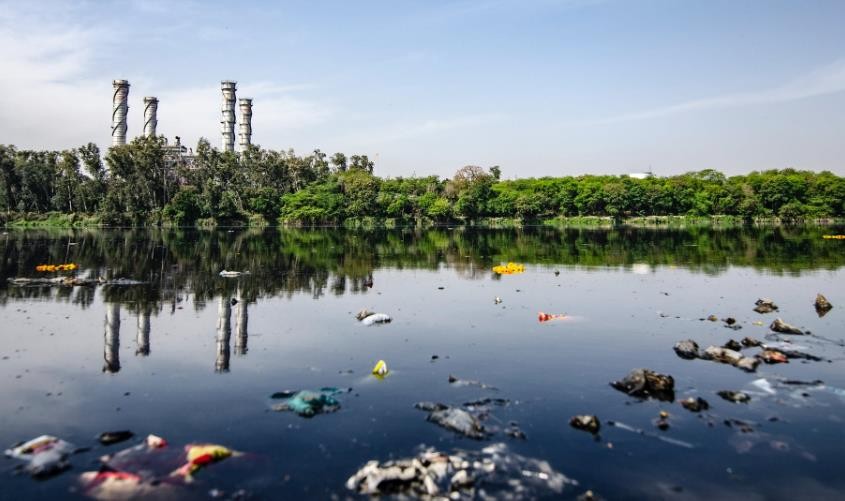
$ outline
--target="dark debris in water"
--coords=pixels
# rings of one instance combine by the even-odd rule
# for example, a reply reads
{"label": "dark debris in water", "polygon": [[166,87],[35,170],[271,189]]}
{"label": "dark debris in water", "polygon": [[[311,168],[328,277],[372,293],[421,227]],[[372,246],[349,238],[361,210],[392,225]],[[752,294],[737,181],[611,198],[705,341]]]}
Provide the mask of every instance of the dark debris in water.
{"label": "dark debris in water", "polygon": [[610,383],[612,387],[629,395],[640,398],[653,398],[664,401],[674,401],[674,379],[669,375],[657,373],[648,369],[634,369],[623,379],[618,381],[614,381]]}

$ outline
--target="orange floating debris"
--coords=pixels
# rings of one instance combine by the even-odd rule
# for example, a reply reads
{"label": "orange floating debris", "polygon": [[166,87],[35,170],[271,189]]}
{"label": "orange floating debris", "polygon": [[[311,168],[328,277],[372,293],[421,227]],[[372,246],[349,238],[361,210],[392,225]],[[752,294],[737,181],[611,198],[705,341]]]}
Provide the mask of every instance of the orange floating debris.
{"label": "orange floating debris", "polygon": [[539,312],[538,317],[538,322],[544,322],[552,320],[559,320],[566,319],[568,315],[562,314],[550,314],[542,312]]}
{"label": "orange floating debris", "polygon": [[68,263],[59,265],[49,264],[44,264],[36,266],[36,271],[43,272],[71,271],[75,270],[79,267],[74,263]]}

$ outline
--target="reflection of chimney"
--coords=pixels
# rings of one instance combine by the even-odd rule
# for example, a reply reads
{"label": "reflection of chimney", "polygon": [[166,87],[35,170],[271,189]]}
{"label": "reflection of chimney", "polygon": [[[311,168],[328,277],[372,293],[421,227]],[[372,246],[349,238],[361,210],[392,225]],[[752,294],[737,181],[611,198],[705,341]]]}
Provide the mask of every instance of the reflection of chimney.
{"label": "reflection of chimney", "polygon": [[235,329],[236,333],[236,337],[234,345],[234,351],[236,355],[244,355],[248,352],[247,345],[248,335],[247,331],[248,315],[248,306],[246,301],[239,294],[236,313],[236,325]]}
{"label": "reflection of chimney", "polygon": [[144,97],[144,135],[147,137],[156,137],[157,119],[157,107],[159,102],[156,97]]}
{"label": "reflection of chimney", "polygon": [[119,351],[120,310],[120,303],[107,303],[106,308],[104,350],[104,357],[105,363],[103,368],[103,372],[115,373],[120,370]]}
{"label": "reflection of chimney", "polygon": [[147,356],[150,354],[149,335],[150,337],[150,312],[146,308],[142,309],[137,318],[136,355]]}
{"label": "reflection of chimney", "polygon": [[216,372],[229,372],[230,345],[231,327],[231,305],[230,298],[221,296],[218,309],[218,315],[216,345],[217,353],[215,368]]}
{"label": "reflection of chimney", "polygon": [[129,82],[126,80],[113,80],[113,87],[114,91],[113,96],[112,145],[113,146],[121,146],[126,144],[127,124],[128,104]]}
{"label": "reflection of chimney", "polygon": [[252,126],[252,98],[244,98],[239,100],[239,106],[241,115],[241,119],[239,125],[239,141],[240,151],[242,152],[246,151],[249,145],[251,145]]}
{"label": "reflection of chimney", "polygon": [[222,99],[222,117],[221,122],[222,144],[222,151],[227,152],[234,152],[235,126],[235,112],[236,90],[236,82],[232,81],[221,81]]}

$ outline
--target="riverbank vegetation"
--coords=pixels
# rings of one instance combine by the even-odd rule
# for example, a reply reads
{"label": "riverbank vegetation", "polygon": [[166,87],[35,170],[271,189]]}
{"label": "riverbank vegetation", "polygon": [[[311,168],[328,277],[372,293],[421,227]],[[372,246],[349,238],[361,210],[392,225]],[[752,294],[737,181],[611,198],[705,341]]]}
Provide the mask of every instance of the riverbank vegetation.
{"label": "riverbank vegetation", "polygon": [[103,158],[93,143],[76,149],[61,151],[29,151],[0,145],[0,222],[9,225],[81,226],[194,225],[377,225],[387,221],[394,224],[498,222],[504,226],[526,222],[564,223],[571,220],[597,224],[627,220],[644,224],[658,224],[676,219],[722,217],[722,221],[739,222],[766,219],[793,221],[845,218],[845,178],[826,171],[818,173],[791,169],[773,170],[728,177],[713,169],[672,176],[637,178],[607,175],[566,176],[505,180],[499,167],[463,166],[449,180],[436,177],[384,178],[373,175],[374,163],[365,155],[326,154],[318,150],[302,157],[291,151],[275,151],[252,147],[242,154],[221,152],[202,139],[191,162],[171,155],[163,137],[134,139],[129,145],[110,148]]}

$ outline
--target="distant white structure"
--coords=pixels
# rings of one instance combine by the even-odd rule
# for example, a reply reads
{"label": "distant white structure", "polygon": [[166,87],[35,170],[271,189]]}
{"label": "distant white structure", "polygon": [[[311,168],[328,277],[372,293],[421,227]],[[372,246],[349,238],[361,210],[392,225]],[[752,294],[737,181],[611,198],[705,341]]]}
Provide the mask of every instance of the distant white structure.
{"label": "distant white structure", "polygon": [[236,93],[236,81],[221,81],[222,101],[222,115],[221,124],[222,146],[222,151],[227,152],[234,152],[235,138],[235,127],[236,119],[235,115]]}
{"label": "distant white structure", "polygon": [[251,144],[252,128],[252,98],[243,98],[239,100],[239,105],[241,116],[241,120],[239,124],[239,143],[240,151],[242,152],[246,151]]}
{"label": "distant white structure", "polygon": [[112,133],[112,146],[121,146],[126,144],[128,106],[129,82],[126,80],[113,80],[113,87],[114,91],[113,96]]}
{"label": "distant white structure", "polygon": [[640,180],[649,178],[654,177],[654,175],[651,169],[651,167],[648,172],[630,173],[626,175],[629,177],[635,179],[640,179]]}
{"label": "distant white structure", "polygon": [[157,119],[157,109],[159,101],[156,97],[149,96],[144,98],[144,135],[147,137],[156,137]]}

